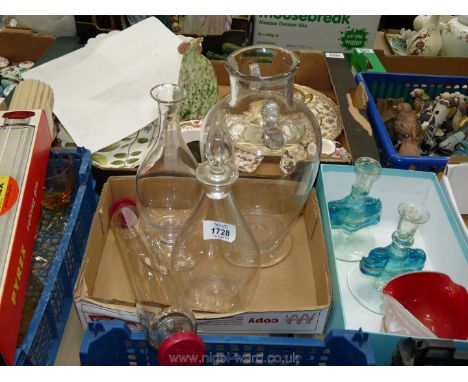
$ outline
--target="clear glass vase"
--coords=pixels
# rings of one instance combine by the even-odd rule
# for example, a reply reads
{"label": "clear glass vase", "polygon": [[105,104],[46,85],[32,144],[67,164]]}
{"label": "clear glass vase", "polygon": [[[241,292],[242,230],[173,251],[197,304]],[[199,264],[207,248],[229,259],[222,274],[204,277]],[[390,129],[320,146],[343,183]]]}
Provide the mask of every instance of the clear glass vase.
{"label": "clear glass vase", "polygon": [[204,192],[200,202],[180,232],[171,255],[171,268],[180,285],[183,292],[193,310],[226,313],[238,312],[246,309],[256,288],[260,264],[260,253],[255,239],[237,206],[230,188],[238,178],[238,170],[230,161],[232,149],[229,137],[224,126],[224,120],[218,120],[205,141],[208,160],[200,165],[197,170],[197,179],[203,186]]}
{"label": "clear glass vase", "polygon": [[178,85],[170,84],[162,84],[154,87],[151,91],[151,96],[158,102],[159,110],[159,133],[158,137],[140,166],[136,176],[137,202],[138,208],[144,220],[150,236],[164,244],[169,254],[178,233],[201,196],[201,188],[194,177],[198,163],[182,138],[179,123],[179,114],[181,103],[186,95],[185,90]]}
{"label": "clear glass vase", "polygon": [[380,199],[368,195],[372,186],[379,176],[381,169],[381,164],[372,158],[362,157],[355,160],[355,168],[356,178],[349,194],[342,199],[328,202],[328,208],[331,222],[335,257],[341,260],[348,261],[358,261],[364,256],[368,254],[371,249],[375,247],[375,240],[373,235],[368,228],[379,223],[381,214],[382,206]]}
{"label": "clear glass vase", "polygon": [[[321,136],[319,126],[312,112],[301,102],[294,97],[293,87],[295,74],[300,64],[299,58],[292,52],[275,46],[251,46],[234,52],[227,58],[226,67],[230,76],[231,93],[211,109],[207,115],[202,126],[202,143],[205,141],[215,121],[222,119],[226,125],[234,146],[233,160],[239,171],[239,179],[233,186],[234,197],[259,246],[261,254],[261,263],[263,267],[274,265],[284,259],[291,249],[291,241],[287,235],[291,227],[301,212],[311,190],[316,177],[320,160],[321,144]],[[201,157],[205,159],[204,145],[201,144]]]}
{"label": "clear glass vase", "polygon": [[374,312],[381,313],[383,308],[382,290],[389,281],[398,276],[406,273],[419,271],[423,269],[426,259],[425,251],[419,248],[412,248],[414,241],[414,236],[419,226],[426,223],[429,219],[429,213],[421,207],[410,203],[401,203],[398,208],[400,217],[397,229],[392,235],[392,243],[385,247],[379,247],[372,249],[368,255],[360,260],[359,265],[353,268],[350,272],[348,278],[348,285],[354,297],[363,305]]}

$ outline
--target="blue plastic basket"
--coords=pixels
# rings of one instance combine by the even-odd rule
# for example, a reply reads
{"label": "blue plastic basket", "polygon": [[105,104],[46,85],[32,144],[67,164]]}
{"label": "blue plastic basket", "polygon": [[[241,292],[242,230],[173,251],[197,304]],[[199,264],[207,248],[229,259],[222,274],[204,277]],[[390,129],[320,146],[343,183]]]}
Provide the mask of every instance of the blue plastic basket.
{"label": "blue plastic basket", "polygon": [[444,156],[404,156],[397,153],[375,103],[378,98],[403,98],[406,102],[413,103],[410,93],[414,88],[423,88],[430,97],[434,98],[444,92],[457,91],[468,96],[468,77],[425,75],[402,74],[398,73],[357,73],[356,78],[357,83],[363,83],[367,92],[369,100],[368,105],[368,111],[373,128],[376,135],[380,153],[382,166],[400,169],[409,169],[438,172],[443,170],[447,163],[449,158]]}
{"label": "blue plastic basket", "polygon": [[[303,365],[375,365],[374,354],[368,340],[368,334],[361,331],[337,330],[332,330],[324,340],[305,338],[257,336],[236,336],[202,335],[206,350],[204,361],[205,365]],[[147,346],[143,332],[131,331],[123,321],[116,320],[98,321],[90,323],[82,342],[80,352],[81,366],[157,365],[156,355],[153,349]]]}
{"label": "blue plastic basket", "polygon": [[[53,251],[53,257],[47,272],[42,281],[44,286],[37,306],[22,343],[16,350],[15,365],[53,365],[56,357],[62,336],[73,300],[73,289],[81,264],[92,220],[97,203],[97,197],[94,190],[95,185],[91,173],[91,155],[89,151],[81,148],[65,151],[72,156],[74,165],[77,172],[77,179],[65,232],[57,239],[52,237],[53,233],[38,231],[36,238],[34,255],[41,252],[40,248],[47,247],[47,251]],[[53,150],[50,158],[56,157],[58,152]]]}

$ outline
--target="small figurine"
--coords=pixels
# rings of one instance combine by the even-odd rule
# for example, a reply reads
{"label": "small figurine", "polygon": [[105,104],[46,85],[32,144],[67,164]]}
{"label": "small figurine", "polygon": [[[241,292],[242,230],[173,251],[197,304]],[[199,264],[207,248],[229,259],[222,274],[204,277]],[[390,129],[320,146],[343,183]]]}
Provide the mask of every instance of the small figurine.
{"label": "small figurine", "polygon": [[378,98],[377,101],[377,107],[384,123],[387,131],[393,144],[397,144],[397,137],[395,136],[394,127],[393,129],[395,117],[398,113],[397,106],[402,103],[404,103],[404,98],[395,99],[391,98],[387,99]]}
{"label": "small figurine", "polygon": [[387,99],[378,98],[380,99],[377,99],[377,107],[384,123],[385,123],[395,118],[398,112],[396,108],[396,107],[404,102],[403,98],[395,99],[391,98]]}
{"label": "small figurine", "polygon": [[425,131],[423,142],[421,146],[423,150],[428,151],[433,148],[435,144],[434,139],[435,134],[438,130],[446,120],[450,109],[450,102],[443,98],[437,96],[436,102],[432,111],[431,117],[429,121],[422,123],[422,126]]}
{"label": "small figurine", "polygon": [[413,108],[416,113],[421,114],[419,113],[424,113],[430,111],[432,108],[432,102],[429,96],[424,90],[424,89],[419,88],[415,88],[411,93],[410,91],[410,96],[414,98]]}
{"label": "small figurine", "polygon": [[454,134],[451,135],[442,142],[439,144],[439,148],[445,150],[449,150],[447,151],[452,152],[455,150],[455,146],[466,139],[468,136],[468,124],[464,129],[460,130]]}
{"label": "small figurine", "polygon": [[454,156],[468,156],[468,142],[467,140],[463,140],[456,145],[454,150],[453,153]]}
{"label": "small figurine", "polygon": [[455,132],[456,131],[457,131],[464,128],[468,125],[468,96],[459,95],[461,96],[456,99],[457,107],[458,105],[457,110],[453,118],[452,122],[452,126]]}
{"label": "small figurine", "polygon": [[398,153],[401,155],[420,156],[420,151],[419,144],[423,133],[421,124],[416,113],[408,103],[402,103],[395,108],[398,112],[395,120],[394,129],[396,135],[401,144]]}

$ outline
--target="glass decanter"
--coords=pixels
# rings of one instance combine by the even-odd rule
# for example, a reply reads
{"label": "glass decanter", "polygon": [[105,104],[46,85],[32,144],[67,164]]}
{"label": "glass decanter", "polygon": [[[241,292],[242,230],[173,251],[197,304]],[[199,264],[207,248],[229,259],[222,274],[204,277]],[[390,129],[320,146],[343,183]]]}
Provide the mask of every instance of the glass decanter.
{"label": "glass decanter", "polygon": [[375,247],[375,239],[371,232],[366,228],[378,224],[380,220],[382,205],[380,199],[369,196],[370,189],[379,176],[381,171],[381,164],[372,158],[362,157],[355,160],[355,168],[356,178],[350,193],[342,199],[328,202],[328,207],[331,225],[334,230],[332,231],[335,254],[335,257],[341,260],[350,261],[358,261],[364,256],[368,254],[371,249]]}
{"label": "glass decanter", "polygon": [[248,226],[236,205],[231,189],[238,176],[238,169],[231,163],[232,145],[229,135],[225,129],[224,120],[215,121],[205,142],[207,160],[198,167],[196,176],[204,190],[202,198],[193,213],[182,228],[174,246],[171,257],[172,268],[190,305],[193,310],[223,313],[244,311],[252,297],[257,284],[260,264],[260,253],[256,242]]}
{"label": "glass decanter", "polygon": [[348,276],[348,285],[353,295],[362,305],[371,310],[378,313],[382,313],[382,290],[389,281],[395,277],[406,273],[419,271],[423,269],[426,259],[426,255],[424,249],[412,248],[414,241],[414,236],[419,226],[425,223],[429,220],[429,213],[421,207],[410,203],[401,203],[398,208],[400,217],[397,229],[392,235],[392,243],[385,247],[378,247],[371,250],[367,257],[363,257],[360,261],[350,272]]}
{"label": "glass decanter", "polygon": [[[135,201],[125,198],[113,202],[110,211],[112,231],[116,239],[125,268],[135,294],[137,313],[148,343],[157,351],[158,360],[161,365],[176,364],[200,364],[204,353],[204,343],[196,333],[196,320],[175,280],[169,272],[169,264],[162,249],[158,247],[157,242],[152,242],[147,239],[145,231],[144,222],[140,217]],[[173,359],[176,355],[188,356],[195,356],[182,359]]]}
{"label": "glass decanter", "polygon": [[159,110],[159,136],[143,161],[137,173],[136,182],[138,208],[146,224],[149,233],[166,246],[166,252],[170,253],[170,251],[178,232],[201,196],[201,188],[194,177],[198,163],[182,138],[179,123],[179,114],[181,103],[186,95],[185,90],[178,85],[170,84],[162,84],[154,87],[151,91],[151,96],[158,102]]}
{"label": "glass decanter", "polygon": [[[292,245],[288,233],[292,225],[300,214],[307,200],[316,177],[320,160],[321,144],[321,136],[319,126],[313,114],[304,103],[294,97],[293,84],[300,62],[296,54],[283,48],[267,45],[257,45],[234,51],[227,59],[226,68],[230,76],[231,93],[209,111],[202,126],[202,142],[206,139],[215,121],[222,119],[225,123],[234,145],[234,162],[239,171],[239,179],[233,186],[234,197],[260,248],[262,267],[274,265],[284,259],[288,254]],[[203,143],[200,147],[202,159],[205,155]]]}

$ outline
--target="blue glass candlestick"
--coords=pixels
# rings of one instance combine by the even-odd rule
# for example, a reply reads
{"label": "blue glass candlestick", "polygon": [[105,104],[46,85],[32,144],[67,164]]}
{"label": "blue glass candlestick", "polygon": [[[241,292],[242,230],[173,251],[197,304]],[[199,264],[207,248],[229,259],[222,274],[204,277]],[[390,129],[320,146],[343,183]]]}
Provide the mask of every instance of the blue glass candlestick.
{"label": "blue glass candlestick", "polygon": [[376,277],[376,287],[380,292],[389,280],[397,276],[406,273],[423,270],[426,259],[426,253],[421,249],[411,248],[414,242],[414,234],[420,225],[426,223],[429,219],[429,213],[422,208],[413,204],[403,203],[399,205],[400,220],[397,229],[392,235],[392,243],[386,247],[376,248],[371,251],[367,257],[360,260],[360,269],[362,273]]}
{"label": "blue glass candlestick", "polygon": [[[419,271],[423,269],[426,259],[426,255],[424,250],[417,248],[412,248],[414,241],[414,235],[419,226],[425,223],[429,220],[429,213],[421,207],[414,204],[406,203],[401,203],[398,208],[400,218],[397,230],[392,233],[392,243],[385,247],[373,248],[367,257],[363,257],[360,261],[358,271],[352,270],[348,279],[348,283],[352,293],[362,304],[371,310],[380,312],[382,300],[381,291],[388,282],[395,277],[406,273]],[[373,282],[369,282],[369,278],[363,275],[370,276],[374,278]]]}
{"label": "blue glass candlestick", "polygon": [[342,199],[328,202],[328,206],[332,228],[339,231],[333,231],[333,237],[335,253],[336,258],[347,261],[358,261],[364,256],[368,254],[370,249],[374,248],[375,244],[374,238],[370,232],[365,230],[360,232],[357,232],[365,228],[379,223],[381,214],[382,206],[381,201],[377,198],[369,196],[369,191],[381,172],[381,164],[372,158],[362,157],[355,160],[355,165],[356,179],[351,189],[351,193]]}
{"label": "blue glass candlestick", "polygon": [[381,202],[378,198],[368,196],[371,187],[381,172],[381,167],[380,163],[371,158],[363,157],[357,159],[355,163],[356,179],[352,187],[351,193],[341,200],[332,201],[328,203],[329,212],[332,228],[340,228],[349,233],[353,233],[363,228],[376,224],[380,221],[381,209],[382,209]]}

